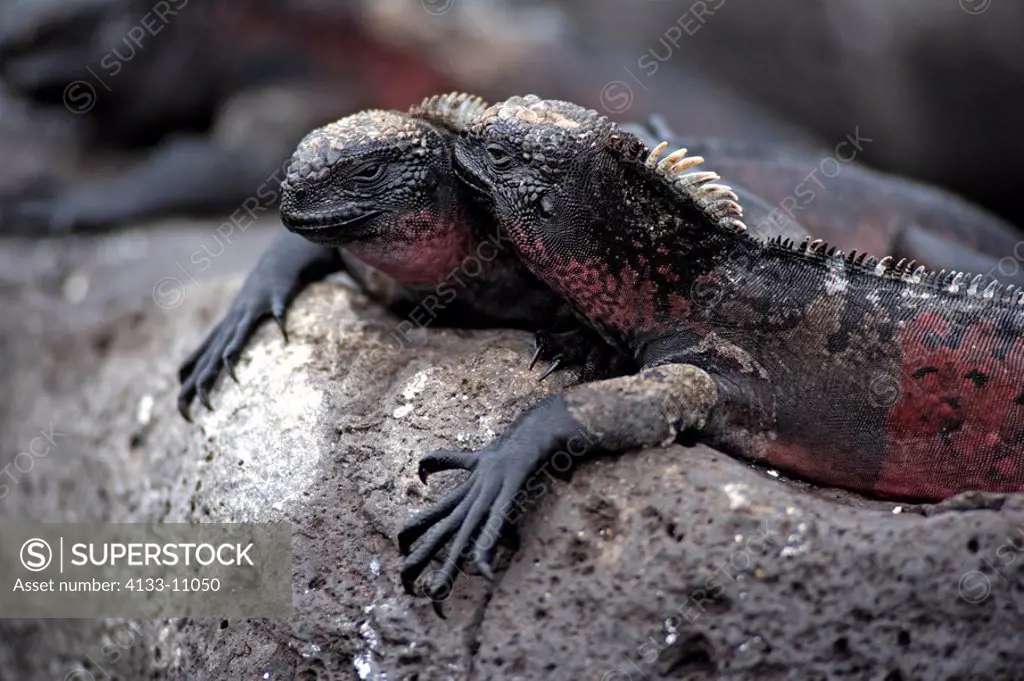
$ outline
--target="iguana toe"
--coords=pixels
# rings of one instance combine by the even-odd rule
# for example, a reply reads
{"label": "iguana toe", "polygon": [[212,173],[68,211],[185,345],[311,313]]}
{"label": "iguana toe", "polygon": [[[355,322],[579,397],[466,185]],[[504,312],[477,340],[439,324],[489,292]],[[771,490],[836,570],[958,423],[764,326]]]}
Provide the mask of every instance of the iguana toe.
{"label": "iguana toe", "polygon": [[399,549],[402,555],[408,555],[413,544],[439,520],[451,513],[459,504],[470,488],[469,482],[467,481],[449,493],[430,509],[418,515],[406,524],[398,534]]}
{"label": "iguana toe", "polygon": [[441,617],[440,603],[451,593],[465,550],[480,531],[482,522],[487,515],[495,498],[499,495],[502,484],[501,479],[492,476],[478,478],[470,491],[458,506],[467,510],[452,516],[444,522],[449,523],[455,518],[459,517],[457,532],[450,544],[442,567],[431,575],[425,592],[434,601],[435,609]]}
{"label": "iguana toe", "polygon": [[466,502],[470,495],[466,495],[451,513],[438,521],[424,533],[420,540],[420,545],[407,556],[401,574],[401,579],[407,593],[415,594],[415,583],[417,579],[429,563],[431,559],[458,530],[469,511],[469,507]]}
{"label": "iguana toe", "polygon": [[439,450],[423,457],[419,463],[418,470],[418,476],[425,485],[429,476],[436,472],[455,469],[472,470],[477,464],[478,460],[476,454],[466,451]]}

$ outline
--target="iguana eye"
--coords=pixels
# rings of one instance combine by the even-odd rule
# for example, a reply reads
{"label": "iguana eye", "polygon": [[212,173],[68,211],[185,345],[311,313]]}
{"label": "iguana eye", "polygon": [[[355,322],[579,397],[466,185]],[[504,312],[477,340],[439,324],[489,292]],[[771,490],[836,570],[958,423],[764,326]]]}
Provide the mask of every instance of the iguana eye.
{"label": "iguana eye", "polygon": [[376,165],[370,166],[368,165],[363,167],[352,175],[351,179],[361,183],[370,183],[378,181],[384,175],[385,169],[385,165]]}
{"label": "iguana eye", "polygon": [[511,158],[501,145],[497,144],[488,144],[485,148],[492,164],[496,167],[505,167],[511,160]]}
{"label": "iguana eye", "polygon": [[540,198],[539,205],[540,215],[545,218],[550,218],[554,215],[555,209],[554,202],[549,195],[545,194]]}

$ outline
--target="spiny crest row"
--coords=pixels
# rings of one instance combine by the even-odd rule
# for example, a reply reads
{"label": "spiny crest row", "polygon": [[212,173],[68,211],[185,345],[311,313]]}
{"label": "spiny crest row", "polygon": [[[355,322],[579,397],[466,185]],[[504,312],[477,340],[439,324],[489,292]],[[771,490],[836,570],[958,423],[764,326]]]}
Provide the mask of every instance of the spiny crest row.
{"label": "spiny crest row", "polygon": [[409,115],[437,122],[456,131],[462,131],[477,120],[489,105],[480,97],[466,93],[458,92],[452,92],[444,94],[427,97],[418,105],[409,109]]}
{"label": "spiny crest row", "polygon": [[713,182],[720,179],[719,175],[711,171],[697,172],[685,172],[705,161],[701,156],[686,156],[687,152],[685,148],[677,150],[661,159],[662,155],[669,144],[664,141],[651,150],[645,161],[645,167],[652,170],[661,176],[675,189],[680,191],[693,201],[715,223],[739,231],[746,230],[746,224],[742,221],[743,210],[734,191],[728,186]]}
{"label": "spiny crest row", "polygon": [[836,259],[860,271],[871,275],[933,290],[1012,305],[1024,306],[1024,289],[1013,285],[1005,285],[988,275],[944,270],[934,271],[917,264],[915,260],[903,258],[896,261],[892,255],[879,259],[865,253],[854,250],[847,254],[819,239],[807,238],[798,246],[790,239],[775,236],[771,243],[807,256],[822,259]]}

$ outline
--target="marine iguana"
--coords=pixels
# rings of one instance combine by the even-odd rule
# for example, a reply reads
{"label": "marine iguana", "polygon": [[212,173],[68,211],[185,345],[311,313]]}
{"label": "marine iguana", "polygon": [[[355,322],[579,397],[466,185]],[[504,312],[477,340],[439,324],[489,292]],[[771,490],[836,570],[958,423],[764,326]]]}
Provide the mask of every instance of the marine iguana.
{"label": "marine iguana", "polygon": [[[427,98],[407,113],[370,109],[309,132],[295,150],[282,187],[281,219],[289,230],[275,239],[248,278],[225,316],[180,367],[178,409],[187,420],[194,397],[210,409],[209,393],[223,369],[231,375],[245,343],[264,318],[273,317],[284,333],[284,316],[291,299],[308,284],[344,269],[366,289],[375,292],[369,265],[399,284],[382,293],[383,302],[401,317],[418,305],[439,324],[466,327],[501,326],[536,331],[537,345],[531,367],[540,357],[552,361],[541,380],[558,367],[575,367],[584,379],[627,372],[633,366],[574,318],[569,306],[524,268],[494,223],[451,171],[455,135],[487,107],[481,99],[460,92]],[[459,271],[472,258],[473,270]]]}
{"label": "marine iguana", "polygon": [[399,534],[399,549],[407,556],[401,579],[409,593],[429,561],[451,539],[442,567],[424,585],[438,612],[469,547],[479,572],[490,578],[495,547],[516,507],[522,510],[549,466],[562,472],[587,456],[671,443],[685,436],[813,482],[897,500],[938,500],[966,490],[1024,492],[1024,291],[982,276],[929,271],[910,262],[842,252],[819,241],[759,240],[748,235],[735,194],[711,172],[687,172],[704,159],[647,145],[590,109],[532,96],[507,100],[488,109],[463,133],[456,147],[456,172],[480,193],[526,265],[574,307],[609,344],[632,357],[641,369],[632,375],[574,386],[533,406],[481,452],[441,451],[426,455],[418,465],[421,479],[441,470],[466,469],[470,476],[433,507],[412,520]]}
{"label": "marine iguana", "polygon": [[[500,248],[493,266],[471,277],[470,291],[452,299],[463,279],[445,283],[455,264],[500,244],[500,234],[486,213],[473,204],[472,195],[454,181],[449,160],[454,137],[487,106],[476,97],[453,93],[429,98],[405,114],[375,110],[351,116],[310,133],[291,157],[289,179],[283,186],[282,218],[300,238],[286,233],[274,241],[239,293],[229,312],[180,368],[179,410],[186,417],[194,396],[209,407],[208,393],[224,368],[229,372],[255,327],[270,315],[281,325],[289,300],[306,285],[345,268],[369,290],[367,268],[356,258],[340,255],[335,246],[364,251],[364,257],[394,276],[401,286],[382,295],[392,310],[404,317],[417,300],[430,303],[428,313],[443,307],[439,323],[460,326],[510,326],[535,330],[538,342],[531,366],[541,357],[551,361],[541,380],[557,368],[575,368],[584,381],[628,370],[624,357],[603,346],[597,338],[580,343],[588,328],[575,322],[565,307],[519,265],[518,260]],[[769,144],[722,143],[698,142],[759,191],[766,191],[769,201],[750,190],[735,186],[760,237],[802,238],[810,232],[791,215],[782,214],[789,190],[775,176],[793,180],[795,186],[819,160]],[[864,186],[886,186],[891,178],[860,168],[847,171],[835,192],[803,209],[818,234],[847,243],[885,243],[888,231],[856,229],[874,207],[870,202],[850,203],[849,196],[858,196]],[[953,259],[994,269],[996,263],[959,246],[966,238],[956,216],[979,216],[986,229],[983,245],[1006,241],[1009,231],[994,218],[954,200],[953,205],[924,203],[931,212],[953,217],[928,223],[930,233],[951,234],[956,244],[931,235]],[[419,185],[417,179],[389,198],[390,188],[402,186],[402,171],[423,167],[423,157],[401,152],[413,148],[398,138],[418,132],[439,155],[430,155],[426,162],[433,187]],[[376,201],[385,208],[366,232],[323,227],[356,204],[368,211]],[[399,221],[415,209],[435,212],[433,226],[421,226],[401,238],[408,248],[401,255],[392,248],[401,231]],[[383,161],[390,169],[389,182],[372,183],[346,173],[351,163]],[[914,216],[925,210],[915,198],[925,190],[901,185],[888,212]],[[423,259],[426,254],[438,255],[438,247],[452,269],[427,273],[416,269],[440,266]],[[650,127],[632,126],[645,140],[659,134],[675,136],[656,120]],[[323,164],[326,147],[339,165]],[[308,192],[315,194],[312,204],[298,197]],[[452,242],[427,244],[434,237]],[[878,223],[890,227],[892,219]],[[463,227],[449,230],[458,221]]]}

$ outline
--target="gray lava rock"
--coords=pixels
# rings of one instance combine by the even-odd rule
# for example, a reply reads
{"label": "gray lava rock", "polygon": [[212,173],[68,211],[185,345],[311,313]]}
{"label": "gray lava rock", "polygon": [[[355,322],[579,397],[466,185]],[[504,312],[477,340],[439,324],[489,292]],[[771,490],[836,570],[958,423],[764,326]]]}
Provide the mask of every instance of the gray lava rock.
{"label": "gray lava rock", "polygon": [[[52,296],[0,289],[5,356],[1,464],[9,462],[39,428],[51,427],[64,436],[50,456],[40,458],[0,502],[6,521],[290,521],[293,525],[293,618],[286,620],[0,620],[0,679],[104,678],[141,679],[675,679],[1018,679],[1024,677],[1024,572],[1017,547],[1024,547],[1024,497],[972,494],[933,507],[886,504],[779,478],[704,447],[673,446],[588,462],[568,482],[551,480],[522,526],[522,550],[508,557],[494,587],[474,575],[463,576],[446,606],[448,622],[436,619],[427,600],[407,597],[399,584],[398,527],[465,475],[446,473],[425,489],[415,475],[417,459],[435,447],[481,447],[540,397],[564,387],[569,377],[558,375],[541,385],[527,368],[530,335],[521,332],[430,329],[398,345],[391,335],[399,321],[335,280],[315,285],[297,300],[288,318],[289,343],[272,324],[258,332],[238,369],[239,384],[223,381],[213,395],[216,411],[197,410],[194,426],[181,421],[174,408],[176,364],[222,313],[241,281],[238,276],[190,284],[175,307],[164,309],[142,294],[132,304],[72,306],[55,283]],[[43,273],[67,270],[60,258],[22,252]],[[138,290],[154,289],[139,273]]]}

